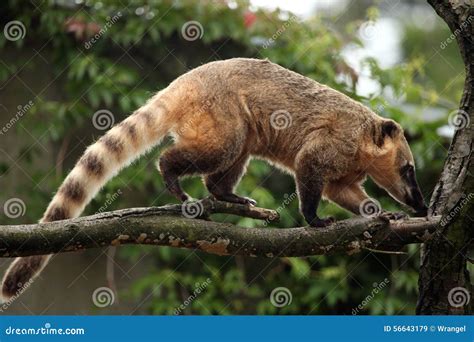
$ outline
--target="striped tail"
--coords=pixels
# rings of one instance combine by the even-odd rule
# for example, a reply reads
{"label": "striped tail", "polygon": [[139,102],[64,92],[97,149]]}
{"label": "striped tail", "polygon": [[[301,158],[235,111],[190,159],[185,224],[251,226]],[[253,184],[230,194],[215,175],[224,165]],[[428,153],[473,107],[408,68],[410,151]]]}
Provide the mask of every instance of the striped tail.
{"label": "striped tail", "polygon": [[[169,116],[160,98],[158,94],[146,104],[122,122],[111,129],[95,143],[88,148],[64,181],[50,203],[40,222],[48,222],[78,217],[87,205],[107,182],[123,168],[153,147],[159,144],[161,140],[167,133],[169,129]],[[51,255],[33,256],[16,258],[7,270],[2,283],[2,290],[3,300],[7,300],[20,294],[43,269],[50,259]]]}

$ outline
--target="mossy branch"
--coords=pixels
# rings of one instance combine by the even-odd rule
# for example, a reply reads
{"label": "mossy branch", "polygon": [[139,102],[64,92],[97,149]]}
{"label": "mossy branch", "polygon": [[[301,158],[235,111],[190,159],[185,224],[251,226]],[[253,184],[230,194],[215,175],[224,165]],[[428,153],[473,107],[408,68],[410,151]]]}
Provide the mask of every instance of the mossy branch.
{"label": "mossy branch", "polygon": [[[227,223],[216,222],[208,220],[209,215],[220,213],[233,214],[272,221],[278,219],[278,214],[273,210],[223,202],[206,199],[184,205],[170,205],[158,207],[126,209],[68,220],[26,225],[8,225],[0,226],[0,257],[10,257],[69,252],[99,247],[138,244],[176,247],[201,250],[212,254],[275,257],[290,257],[342,253],[352,254],[368,248],[379,250],[397,250],[407,244],[425,242],[436,229],[440,217],[424,218],[412,218],[396,221],[388,221],[380,217],[372,218],[355,218],[338,222],[326,228],[301,227],[293,228],[246,228]],[[189,218],[191,212],[198,218]]]}

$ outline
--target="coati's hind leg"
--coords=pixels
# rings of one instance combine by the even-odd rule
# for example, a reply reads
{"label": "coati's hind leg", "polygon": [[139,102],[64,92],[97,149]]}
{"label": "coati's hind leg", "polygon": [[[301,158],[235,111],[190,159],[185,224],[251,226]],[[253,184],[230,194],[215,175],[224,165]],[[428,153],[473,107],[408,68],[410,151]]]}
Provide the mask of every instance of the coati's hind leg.
{"label": "coati's hind leg", "polygon": [[208,112],[201,108],[197,108],[194,113],[185,118],[178,124],[176,129],[177,143],[163,153],[159,161],[159,168],[163,176],[165,184],[168,190],[180,200],[184,201],[189,199],[188,195],[183,191],[179,183],[179,178],[188,175],[202,175],[217,174],[232,167],[238,158],[244,154],[244,149],[246,129],[243,122],[239,121],[237,117],[226,113]]}
{"label": "coati's hind leg", "polygon": [[180,157],[181,153],[179,149],[170,148],[161,156],[157,164],[159,170],[162,174],[166,189],[179,200],[184,202],[190,198],[189,195],[184,192],[180,185],[179,181],[179,177],[187,171],[187,167]]}
{"label": "coati's hind leg", "polygon": [[234,193],[234,189],[245,172],[246,167],[248,163],[249,157],[246,153],[239,157],[229,168],[207,175],[204,179],[206,186],[209,191],[216,199],[234,203],[256,205],[256,201],[250,198],[238,196]]}
{"label": "coati's hind leg", "polygon": [[185,201],[191,198],[182,189],[179,183],[179,178],[183,176],[197,174],[205,174],[212,173],[219,169],[229,156],[222,149],[208,150],[192,146],[185,147],[177,145],[166,150],[159,159],[158,165],[159,169],[162,174],[167,190],[179,200]]}
{"label": "coati's hind leg", "polygon": [[[188,175],[205,175],[217,173],[230,168],[242,153],[244,140],[238,137],[239,132],[229,128],[221,127],[222,131],[220,133],[216,132],[212,129],[208,129],[197,137],[195,136],[191,139],[182,138],[175,146],[171,147],[164,152],[159,160],[159,169],[162,174],[166,186],[169,191],[181,201],[185,201],[190,198],[182,189],[179,183],[179,178]],[[214,138],[219,136],[219,140]]]}

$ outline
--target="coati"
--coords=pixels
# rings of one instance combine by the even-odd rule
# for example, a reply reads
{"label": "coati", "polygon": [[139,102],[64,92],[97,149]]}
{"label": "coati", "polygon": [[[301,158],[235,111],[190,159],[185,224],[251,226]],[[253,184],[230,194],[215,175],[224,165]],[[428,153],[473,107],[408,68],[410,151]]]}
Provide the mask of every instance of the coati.
{"label": "coati", "polygon": [[[40,222],[47,222],[77,217],[105,183],[131,161],[158,144],[165,135],[174,136],[175,144],[163,152],[157,164],[168,190],[182,202],[190,197],[180,188],[179,177],[194,174],[202,175],[207,189],[217,200],[254,205],[254,200],[236,195],[233,190],[242,176],[251,157],[264,159],[294,175],[302,214],[309,225],[320,228],[331,223],[333,219],[317,217],[316,210],[322,196],[358,215],[361,203],[368,198],[361,185],[367,174],[399,202],[404,203],[423,215],[426,209],[416,178],[413,157],[400,125],[392,120],[380,117],[363,105],[335,90],[266,60],[236,58],[203,65],[179,77],[121,123],[115,126],[86,150],[53,198]],[[51,256],[31,256],[16,259],[4,275],[2,291],[4,298],[9,298],[19,291],[19,287],[38,274]]]}

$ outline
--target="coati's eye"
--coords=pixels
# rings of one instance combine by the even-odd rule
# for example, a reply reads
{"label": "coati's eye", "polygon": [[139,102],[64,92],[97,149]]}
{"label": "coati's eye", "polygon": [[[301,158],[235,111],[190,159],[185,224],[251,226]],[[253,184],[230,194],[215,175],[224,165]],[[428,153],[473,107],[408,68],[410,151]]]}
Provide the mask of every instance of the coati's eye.
{"label": "coati's eye", "polygon": [[408,163],[400,169],[400,172],[402,175],[411,176],[409,175],[414,174],[414,166]]}

